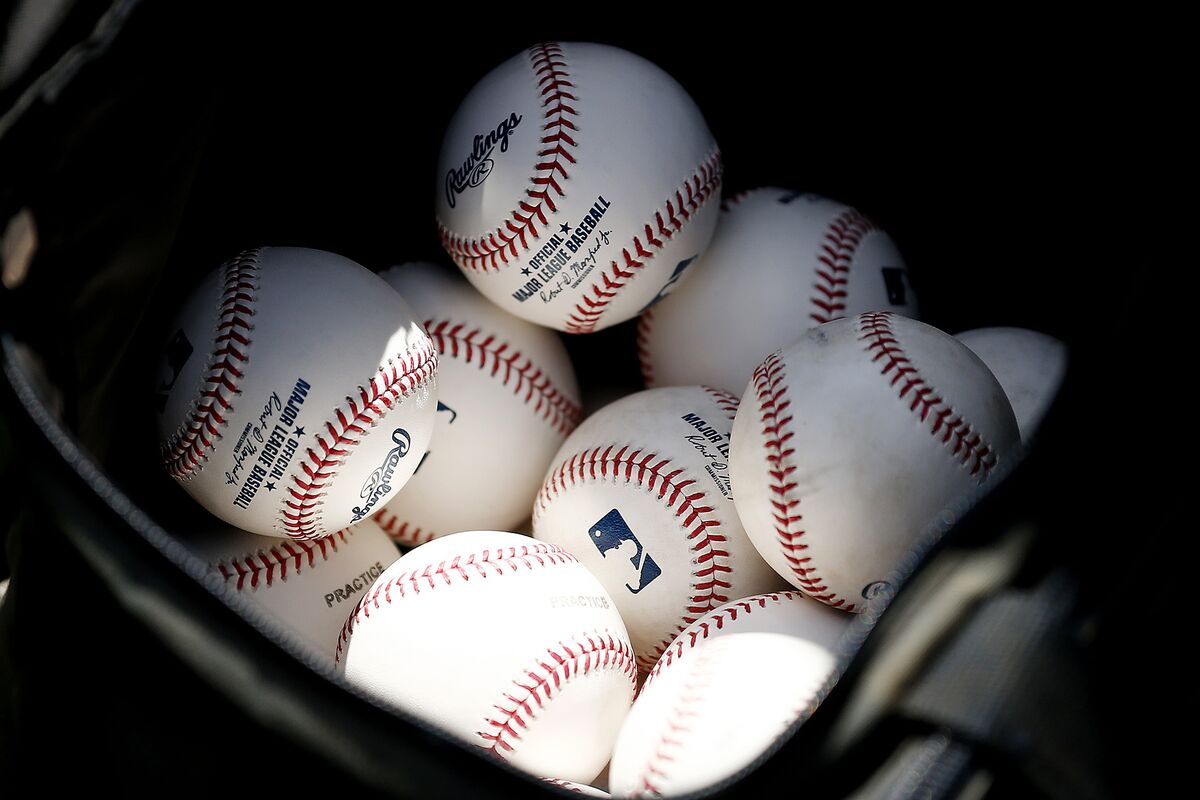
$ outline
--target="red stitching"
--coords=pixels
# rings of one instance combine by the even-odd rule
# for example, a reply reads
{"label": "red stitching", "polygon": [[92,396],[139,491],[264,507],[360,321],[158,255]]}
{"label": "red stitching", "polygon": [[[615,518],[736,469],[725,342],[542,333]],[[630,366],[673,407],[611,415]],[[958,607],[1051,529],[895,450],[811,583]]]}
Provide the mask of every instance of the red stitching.
{"label": "red stitching", "polygon": [[743,202],[752,195],[764,191],[761,189],[744,190],[724,199],[721,205],[721,210],[727,212]]}
{"label": "red stitching", "polygon": [[484,749],[502,759],[511,752],[539,711],[573,678],[601,669],[614,671],[628,676],[632,689],[636,687],[637,674],[631,649],[627,642],[599,631],[576,639],[569,644],[560,641],[556,646],[548,647],[544,656],[538,659],[535,666],[513,681],[514,688],[503,693],[501,701],[493,706],[498,713],[484,719],[486,729],[475,733],[488,744],[481,745]]}
{"label": "red stitching", "polygon": [[[710,505],[702,505],[707,499],[704,491],[698,489],[697,481],[687,476],[683,468],[672,468],[670,459],[626,445],[618,447],[614,444],[583,451],[572,456],[550,471],[534,507],[535,522],[555,496],[587,480],[595,481],[609,479],[639,484],[665,502],[666,507],[673,510],[696,557],[693,590],[681,622],[672,634],[683,630],[701,615],[729,600],[728,596],[719,592],[731,590],[731,584],[723,578],[733,571],[728,562],[729,552],[721,548],[728,539],[721,533],[719,520],[707,517],[716,510]],[[638,656],[640,668],[650,669],[659,655],[671,641],[670,636],[655,646],[653,657]]]}
{"label": "red stitching", "polygon": [[228,423],[223,415],[233,412],[232,398],[241,393],[237,386],[249,361],[248,351],[252,341],[248,335],[255,328],[249,319],[255,315],[254,305],[261,248],[244,251],[225,264],[220,307],[213,351],[210,355],[203,387],[186,420],[161,450],[168,472],[177,479],[190,478],[222,436],[221,429]]}
{"label": "red stitching", "polygon": [[415,526],[410,527],[410,523],[385,508],[375,513],[372,518],[388,536],[398,543],[408,547],[415,547],[425,543],[435,538],[437,534],[433,531]]}
{"label": "red stitching", "polygon": [[502,547],[469,554],[460,554],[436,564],[429,564],[419,569],[402,572],[385,582],[376,584],[374,589],[363,596],[343,625],[335,653],[335,660],[340,661],[340,656],[354,629],[364,619],[369,619],[373,610],[381,610],[381,602],[389,606],[410,596],[452,585],[457,581],[469,582],[472,577],[500,577],[535,568],[577,563],[577,559],[557,545],[532,541],[529,545]]}
{"label": "red stitching", "polygon": [[490,363],[490,376],[499,378],[504,386],[511,386],[514,394],[523,397],[523,402],[528,405],[532,404],[535,412],[561,434],[567,435],[579,424],[582,414],[580,407],[553,386],[549,377],[528,358],[493,334],[485,334],[478,328],[466,330],[467,325],[446,320],[426,320],[425,325],[440,354],[449,355],[468,364],[475,363],[481,371],[487,369]]}
{"label": "red stitching", "polygon": [[867,233],[878,229],[874,223],[855,209],[847,209],[830,224],[816,254],[817,266],[816,273],[818,281],[813,284],[814,294],[809,298],[814,310],[810,314],[810,318],[820,324],[842,318],[846,307],[848,275],[856,250]]}
{"label": "red stitching", "polygon": [[640,691],[644,693],[649,685],[659,673],[683,656],[684,650],[691,651],[699,642],[708,638],[711,631],[722,630],[727,622],[731,624],[737,621],[739,614],[746,616],[752,614],[755,608],[766,608],[768,601],[776,603],[799,598],[803,596],[789,590],[758,595],[742,599],[718,609],[688,632],[686,636],[677,636],[649,673]]}
{"label": "red stitching", "polygon": [[557,43],[543,43],[531,47],[528,53],[538,85],[544,111],[541,145],[529,187],[508,218],[491,233],[478,239],[471,239],[451,233],[442,222],[437,223],[444,248],[461,268],[477,270],[498,270],[518,255],[518,248],[527,249],[529,239],[539,239],[538,225],[547,226],[547,208],[552,213],[557,212],[555,197],[565,197],[562,183],[569,179],[568,166],[577,163],[569,149],[577,148],[575,119],[579,114],[570,103],[578,103],[561,45]]}
{"label": "red stitching", "polygon": [[819,576],[810,556],[804,555],[809,546],[801,542],[806,532],[799,527],[803,518],[797,509],[801,499],[792,496],[797,484],[790,477],[797,467],[787,462],[795,450],[788,444],[795,432],[784,430],[793,418],[787,412],[790,405],[783,363],[778,351],[770,355],[754,372],[753,381],[758,401],[768,468],[771,510],[778,542],[789,568],[803,591],[829,605],[854,612],[856,606],[830,591]]}
{"label": "red stitching", "polygon": [[542,777],[541,780],[553,784],[571,792],[583,794],[583,789],[579,788],[579,785],[572,782],[561,779]]}
{"label": "red stitching", "polygon": [[668,777],[667,765],[675,761],[679,749],[687,746],[682,737],[695,729],[690,726],[693,718],[700,716],[700,712],[696,710],[711,697],[713,690],[711,664],[702,654],[691,674],[687,678],[665,720],[665,728],[654,751],[644,766],[641,776],[642,790],[661,797],[665,792],[661,788]]}
{"label": "red stitching", "polygon": [[564,329],[570,333],[588,333],[594,330],[611,302],[628,281],[634,278],[650,259],[683,227],[711,196],[719,193],[722,169],[720,151],[715,149],[699,166],[694,174],[686,180],[642,228],[642,236],[635,235],[630,246],[622,250],[621,263],[613,259],[608,271],[601,274],[601,280],[592,284],[568,318]]}
{"label": "red stitching", "polygon": [[348,535],[353,535],[354,530],[344,529],[325,537],[309,541],[283,541],[266,551],[261,550],[217,562],[212,565],[227,582],[236,578],[235,590],[242,591],[248,583],[250,589],[257,589],[261,581],[270,587],[276,578],[287,581],[289,564],[295,573],[300,573],[305,562],[311,567],[315,567],[318,557],[323,561],[327,560],[338,550],[339,542],[346,543]]}
{"label": "red stitching", "polygon": [[737,395],[721,389],[704,385],[699,387],[711,396],[719,408],[724,411],[729,420],[734,420],[737,411],[740,404],[740,399]]}
{"label": "red stitching", "polygon": [[646,388],[654,388],[654,374],[650,351],[650,333],[653,327],[654,319],[654,306],[641,313],[638,321],[636,342],[639,362],[643,381]]}
{"label": "red stitching", "polygon": [[930,432],[935,438],[940,436],[942,444],[949,447],[952,457],[980,483],[985,482],[998,461],[998,455],[984,437],[954,411],[922,377],[905,353],[891,327],[892,312],[861,314],[858,319],[859,339],[867,343],[866,350],[874,363],[881,364],[880,375],[891,375],[890,386],[899,387],[898,397],[904,399],[911,395],[910,410],[917,414],[922,423],[932,420]]}
{"label": "red stitching", "polygon": [[294,473],[290,476],[294,486],[288,487],[290,498],[285,501],[280,520],[287,537],[307,539],[317,538],[320,530],[321,502],[327,483],[362,436],[405,397],[436,374],[437,354],[431,340],[422,340],[405,353],[389,359],[387,367],[381,366],[365,387],[357,387],[357,397],[346,396],[345,406],[333,410],[334,419],[324,421],[324,432],[315,432],[314,437],[319,453],[310,447],[299,464],[304,476]]}

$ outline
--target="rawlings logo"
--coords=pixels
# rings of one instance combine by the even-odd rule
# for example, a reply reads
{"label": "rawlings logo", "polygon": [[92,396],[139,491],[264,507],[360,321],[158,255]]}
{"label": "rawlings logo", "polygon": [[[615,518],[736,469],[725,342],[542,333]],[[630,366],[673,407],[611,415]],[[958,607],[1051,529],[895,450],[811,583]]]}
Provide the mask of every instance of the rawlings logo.
{"label": "rawlings logo", "polygon": [[456,206],[456,196],[470,188],[481,185],[490,174],[494,166],[491,155],[498,144],[502,153],[507,152],[510,136],[523,118],[512,111],[507,119],[501,121],[495,129],[474,137],[472,150],[460,169],[451,169],[447,174],[445,184],[446,198],[450,209]]}
{"label": "rawlings logo", "polygon": [[397,446],[391,449],[380,466],[370,474],[360,493],[360,497],[366,500],[365,505],[353,508],[354,515],[351,521],[357,522],[365,518],[380,499],[393,490],[390,482],[398,462],[409,450],[411,439],[407,431],[401,428],[396,428],[391,438]]}

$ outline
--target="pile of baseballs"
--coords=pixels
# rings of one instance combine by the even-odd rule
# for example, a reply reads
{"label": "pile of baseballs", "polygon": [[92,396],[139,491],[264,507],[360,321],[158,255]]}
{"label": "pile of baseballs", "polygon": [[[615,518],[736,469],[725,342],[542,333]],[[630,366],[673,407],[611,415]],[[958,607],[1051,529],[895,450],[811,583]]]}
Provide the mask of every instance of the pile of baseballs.
{"label": "pile of baseballs", "polygon": [[[187,300],[165,345],[158,393],[161,454],[167,472],[226,528],[186,539],[233,593],[244,593],[288,636],[327,659],[339,679],[399,711],[424,719],[495,757],[559,784],[606,783],[616,795],[678,794],[733,776],[814,711],[843,666],[839,640],[851,616],[884,589],[900,559],[943,510],[991,483],[1035,432],[1065,370],[1065,346],[1050,337],[1014,328],[949,335],[922,322],[907,268],[891,238],[860,211],[825,197],[765,187],[722,199],[722,156],[699,108],[666,72],[634,54],[601,44],[553,43],[534,46],[495,68],[466,96],[443,138],[434,213],[449,265],[408,262],[378,274],[334,253],[281,246],[247,250],[212,272]],[[585,415],[574,366],[603,374],[607,362],[573,365],[559,333],[585,334],[627,322],[637,326],[637,353],[612,352],[611,360],[639,358],[646,386]]]}

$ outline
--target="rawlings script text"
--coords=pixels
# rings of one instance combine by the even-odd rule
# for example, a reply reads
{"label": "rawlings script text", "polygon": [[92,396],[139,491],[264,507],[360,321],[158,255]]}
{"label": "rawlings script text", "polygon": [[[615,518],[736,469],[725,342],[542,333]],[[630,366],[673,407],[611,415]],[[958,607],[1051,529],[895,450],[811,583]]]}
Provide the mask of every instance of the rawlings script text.
{"label": "rawlings script text", "polygon": [[452,169],[447,173],[445,183],[446,198],[450,209],[456,206],[456,197],[470,187],[476,187],[483,183],[491,172],[494,166],[491,155],[498,144],[502,153],[507,152],[510,136],[519,124],[522,117],[513,112],[494,129],[474,137],[472,150],[460,169]]}
{"label": "rawlings script text", "polygon": [[391,438],[397,446],[391,449],[380,466],[372,472],[363,486],[359,496],[367,502],[362,506],[353,508],[352,522],[358,522],[367,516],[378,501],[392,490],[391,481],[395,468],[400,460],[409,450],[411,439],[407,431],[401,428],[396,428]]}

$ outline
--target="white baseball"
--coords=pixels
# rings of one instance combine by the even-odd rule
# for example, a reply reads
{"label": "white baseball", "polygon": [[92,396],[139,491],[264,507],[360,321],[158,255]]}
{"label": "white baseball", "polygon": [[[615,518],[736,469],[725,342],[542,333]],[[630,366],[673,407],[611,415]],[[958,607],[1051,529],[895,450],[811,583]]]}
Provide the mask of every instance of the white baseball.
{"label": "white baseball", "polygon": [[447,129],[439,160],[436,212],[444,248],[482,294],[516,316],[564,331],[584,334],[627,320],[674,287],[692,259],[704,250],[716,224],[721,174],[720,152],[697,106],[680,85],[658,66],[619,48],[593,43],[548,43],[536,45],[491,70],[468,94]]}
{"label": "white baseball", "polygon": [[824,689],[837,672],[837,645],[850,617],[796,593],[783,592],[745,598],[728,604],[707,615],[680,634],[647,679],[619,733],[610,770],[610,789],[617,796],[661,796],[681,794],[713,785],[752,763],[798,719],[807,717],[817,705]]}
{"label": "white baseball", "polygon": [[751,540],[775,570],[803,592],[844,610],[856,612],[938,515],[975,488],[985,484],[1004,461],[1015,456],[1020,444],[1015,418],[1001,387],[983,363],[960,342],[931,326],[890,313],[869,313],[811,328],[792,346],[769,356],[756,368],[734,423],[731,472],[739,514]]}
{"label": "white baseball", "polygon": [[596,798],[610,798],[608,793],[593,786],[559,779],[549,778],[541,778],[545,781],[573,793]]}
{"label": "white baseball", "polygon": [[754,366],[770,353],[793,343],[808,327],[867,311],[891,310],[916,319],[917,304],[902,257],[890,237],[873,222],[850,206],[816,195],[775,188],[763,188],[741,194],[725,203],[713,241],[691,271],[687,282],[669,297],[643,313],[639,320],[638,351],[646,386],[706,384],[740,393],[748,383]]}
{"label": "white baseball", "polygon": [[1054,337],[1027,329],[1007,327],[996,327],[968,331],[957,334],[956,338],[967,346],[988,366],[1006,393],[1015,414],[1023,443],[1028,443],[1035,433],[1059,389],[1065,376],[1068,360],[1067,345]]}
{"label": "white baseball", "polygon": [[375,518],[400,545],[415,546],[446,532],[481,529],[517,530],[527,517],[552,456],[581,419],[579,390],[567,351],[556,333],[508,314],[483,298],[455,269],[413,262],[381,273],[382,277],[402,294],[421,318],[439,354],[437,420],[431,446],[413,477]]}
{"label": "white baseball", "polygon": [[249,598],[272,618],[331,661],[343,626],[349,613],[370,586],[401,555],[383,530],[369,519],[316,540],[284,540],[252,534],[232,528],[184,533],[183,543],[189,550],[209,563],[212,571],[220,575],[230,589]]}
{"label": "white baseball", "polygon": [[420,717],[528,772],[585,783],[593,779],[607,763],[617,732],[631,704],[636,684],[636,668],[626,630],[610,597],[578,560],[558,547],[510,532],[463,532],[436,539],[407,553],[381,576],[347,621],[335,655],[346,679],[378,699]]}
{"label": "white baseball", "polygon": [[303,248],[261,248],[243,252],[207,276],[185,303],[164,354],[158,423],[164,465],[192,497],[225,522],[253,533],[297,539],[319,538],[372,515],[409,478],[429,444],[436,407],[436,349],[404,300],[372,272],[339,255]]}
{"label": "white baseball", "polygon": [[629,630],[640,668],[648,671],[675,635],[708,611],[732,599],[770,590],[784,585],[760,557],[745,534],[734,507],[728,469],[729,437],[737,404],[736,396],[703,387],[675,387],[643,391],[619,400],[586,419],[561,447],[534,505],[534,536],[571,551],[602,583],[614,599]]}

